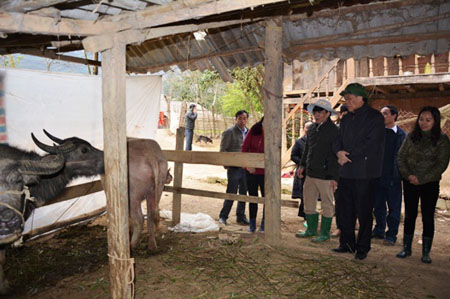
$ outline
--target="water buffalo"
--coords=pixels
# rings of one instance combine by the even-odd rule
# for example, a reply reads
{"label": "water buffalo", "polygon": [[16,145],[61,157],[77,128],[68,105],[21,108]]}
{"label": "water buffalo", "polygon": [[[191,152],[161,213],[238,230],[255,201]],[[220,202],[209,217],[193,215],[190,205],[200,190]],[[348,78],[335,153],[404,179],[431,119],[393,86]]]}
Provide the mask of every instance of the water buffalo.
{"label": "water buffalo", "polygon": [[28,202],[34,200],[30,195],[30,193],[26,185],[33,184],[38,184],[41,176],[52,175],[61,170],[64,166],[64,158],[62,154],[56,155],[51,155],[44,158],[39,161],[0,159],[0,294],[6,294],[8,289],[8,283],[4,275],[3,267],[5,260],[5,246],[19,239],[24,227],[26,217],[25,210]]}
{"label": "water buffalo", "polygon": [[[3,272],[3,266],[5,254],[4,249],[6,245],[19,238],[24,226],[24,222],[31,213],[33,209],[44,205],[61,193],[69,182],[76,178],[93,176],[104,172],[104,152],[95,148],[86,141],[76,137],[69,138],[62,140],[51,135],[44,130],[45,134],[54,141],[58,140],[58,146],[50,146],[40,142],[32,133],[32,138],[36,145],[47,153],[44,157],[32,151],[27,151],[8,145],[0,144],[0,188],[5,188],[0,193],[1,197],[0,204],[0,253],[0,293],[6,293],[7,285]],[[47,172],[31,174],[24,169],[25,165],[44,165],[48,168],[54,167],[56,153],[58,168]],[[34,200],[23,200],[28,192],[27,197]],[[22,194],[14,193],[29,190]]]}
{"label": "water buffalo", "polygon": [[143,225],[144,218],[142,212],[141,203],[145,198],[147,201],[147,224],[149,237],[148,242],[148,249],[153,250],[157,248],[155,235],[159,222],[159,202],[163,191],[164,185],[170,183],[172,179],[168,167],[167,159],[164,156],[159,145],[156,141],[148,139],[133,139],[129,138],[127,145],[128,150],[129,194],[130,223],[131,239],[131,248],[135,248],[139,243]]}
{"label": "water buffalo", "polygon": [[[156,249],[155,233],[159,223],[159,202],[163,191],[164,185],[170,183],[173,177],[169,173],[167,160],[164,156],[159,145],[156,141],[149,139],[141,139],[129,138],[127,142],[128,155],[129,191],[129,208],[130,212],[129,223],[131,235],[131,247],[135,248],[139,243],[143,225],[144,218],[142,213],[141,204],[144,199],[147,199],[147,224],[149,236],[148,247],[151,250]],[[56,138],[47,133],[48,137],[58,144],[63,145],[64,141]]]}

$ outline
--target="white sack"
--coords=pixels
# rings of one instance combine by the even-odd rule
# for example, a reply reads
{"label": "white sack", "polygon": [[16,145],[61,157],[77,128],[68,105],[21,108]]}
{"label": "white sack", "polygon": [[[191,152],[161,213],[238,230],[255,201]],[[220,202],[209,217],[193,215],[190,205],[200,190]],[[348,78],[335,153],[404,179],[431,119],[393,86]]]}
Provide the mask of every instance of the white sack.
{"label": "white sack", "polygon": [[[193,232],[198,233],[212,231],[219,231],[219,227],[212,217],[206,214],[202,213],[191,214],[187,213],[181,213],[180,219],[180,223],[174,226],[169,228],[170,231],[179,232]],[[172,212],[167,210],[160,210],[160,217],[168,219],[172,219]]]}

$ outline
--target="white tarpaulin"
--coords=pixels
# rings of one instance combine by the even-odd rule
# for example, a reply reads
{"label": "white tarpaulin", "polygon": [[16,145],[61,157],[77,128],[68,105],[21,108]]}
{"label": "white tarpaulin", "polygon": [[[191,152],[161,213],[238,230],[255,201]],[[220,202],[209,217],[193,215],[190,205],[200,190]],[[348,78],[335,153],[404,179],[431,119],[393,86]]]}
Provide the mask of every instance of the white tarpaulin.
{"label": "white tarpaulin", "polygon": [[[69,74],[2,68],[0,71],[4,73],[6,122],[9,144],[28,150],[33,150],[43,154],[34,144],[30,136],[31,131],[41,141],[48,144],[53,144],[43,133],[43,129],[62,139],[75,136],[86,140],[99,149],[103,149],[102,90],[101,77],[96,76]],[[162,82],[161,76],[126,76],[127,136],[143,138],[155,138],[158,120]],[[40,208],[26,221],[25,231],[52,224],[57,221],[63,221],[98,209],[105,206],[105,197],[102,192]],[[88,180],[78,180],[71,185],[82,183]]]}

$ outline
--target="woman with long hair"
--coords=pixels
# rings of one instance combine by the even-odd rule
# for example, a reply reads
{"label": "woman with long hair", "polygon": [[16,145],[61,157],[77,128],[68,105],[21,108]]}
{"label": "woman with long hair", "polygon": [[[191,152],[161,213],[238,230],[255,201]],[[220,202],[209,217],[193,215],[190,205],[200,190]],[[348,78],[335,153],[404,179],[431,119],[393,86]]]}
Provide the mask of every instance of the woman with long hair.
{"label": "woman with long hair", "polygon": [[404,233],[403,249],[396,257],[405,258],[411,255],[412,251],[411,247],[414,234],[416,218],[418,213],[418,204],[420,198],[423,228],[422,239],[422,256],[421,261],[425,263],[431,263],[430,252],[434,235],[434,217],[435,209],[439,194],[439,184],[442,174],[448,166],[450,153],[450,145],[449,138],[441,130],[440,124],[441,118],[439,110],[435,107],[429,106],[424,106],[420,112],[416,121],[414,129],[406,138],[398,153],[398,164],[400,172],[403,178],[403,184],[405,208]]}
{"label": "woman with long hair", "polygon": [[[263,124],[264,116],[262,119],[251,127],[245,138],[241,147],[241,152],[264,153],[264,135]],[[264,169],[256,168],[246,168],[247,184],[248,191],[249,195],[254,196],[258,196],[258,186],[261,192],[261,196],[264,197],[265,196],[264,187]],[[258,208],[258,203],[249,203],[250,217],[250,221],[249,232],[255,232],[256,228],[256,220]],[[259,231],[264,231],[264,209],[263,211],[263,216],[260,227]]]}

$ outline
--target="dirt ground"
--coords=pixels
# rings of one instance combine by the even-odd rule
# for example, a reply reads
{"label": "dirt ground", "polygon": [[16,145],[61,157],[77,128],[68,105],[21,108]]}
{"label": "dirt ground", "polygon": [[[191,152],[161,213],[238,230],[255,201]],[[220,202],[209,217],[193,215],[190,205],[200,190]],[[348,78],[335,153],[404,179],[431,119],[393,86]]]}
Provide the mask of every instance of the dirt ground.
{"label": "dirt ground", "polygon": [[[295,232],[304,228],[303,224],[296,215],[297,210],[292,208],[282,208],[282,243],[275,247],[264,244],[264,233],[247,234],[246,227],[235,224],[235,204],[230,214],[229,225],[219,231],[199,234],[168,232],[169,222],[162,222],[158,239],[159,248],[154,252],[147,252],[145,235],[140,246],[132,255],[135,259],[135,277],[134,286],[136,298],[353,298],[450,298],[450,214],[445,201],[440,198],[436,215],[436,231],[431,256],[434,262],[429,265],[421,263],[421,221],[418,217],[412,256],[404,260],[394,257],[401,248],[402,223],[400,228],[399,241],[395,246],[386,246],[379,240],[374,240],[368,258],[362,261],[356,261],[351,254],[335,254],[330,250],[338,246],[338,239],[332,239],[322,244],[315,244],[307,240],[295,238]],[[52,238],[48,237],[26,243],[24,247],[8,250],[6,274],[10,281],[12,291],[6,298],[109,298],[109,283],[106,230],[106,217],[102,216],[87,226],[76,226],[65,230]],[[213,166],[184,165],[183,187],[224,192],[226,187],[223,180],[227,176],[223,167]],[[182,213],[206,213],[216,220],[222,205],[222,200],[182,195]],[[174,137],[160,130],[157,138],[163,149],[174,149]],[[172,193],[164,193],[160,205],[161,209],[171,210]],[[215,139],[213,144],[204,145],[194,144],[194,150],[217,150],[219,141]],[[283,188],[289,190],[292,179],[282,179]],[[290,194],[282,194],[283,199],[290,199]],[[260,205],[258,224],[262,213]]]}

